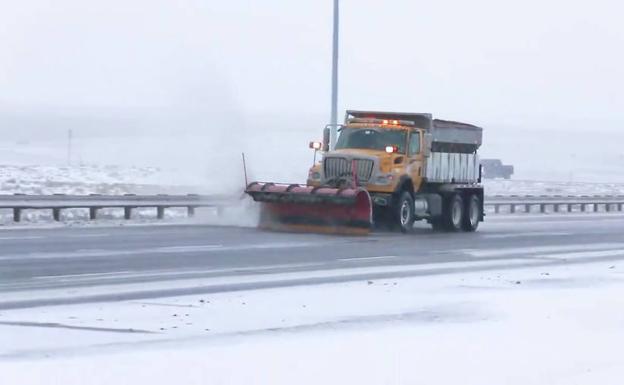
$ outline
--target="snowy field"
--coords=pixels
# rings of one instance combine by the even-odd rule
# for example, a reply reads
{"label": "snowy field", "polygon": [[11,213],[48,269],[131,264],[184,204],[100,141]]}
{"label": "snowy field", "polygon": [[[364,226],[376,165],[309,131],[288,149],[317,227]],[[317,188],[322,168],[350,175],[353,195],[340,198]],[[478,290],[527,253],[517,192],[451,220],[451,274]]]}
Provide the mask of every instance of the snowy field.
{"label": "snowy field", "polygon": [[[541,384],[621,384],[624,368],[624,357],[620,354],[624,341],[624,283],[623,266],[607,262],[578,265],[551,266],[544,260],[532,267],[451,274],[447,273],[411,278],[382,280],[160,299],[2,311],[0,315],[0,383],[13,385],[40,384],[76,385],[83,384],[322,384]],[[434,270],[445,264],[433,264],[423,267]],[[514,265],[506,260],[499,264]]]}
{"label": "snowy field", "polygon": [[[154,167],[81,165],[81,166],[0,166],[0,194],[76,194],[80,195],[95,194],[115,195],[130,194],[173,194],[206,193],[229,194],[235,199],[241,196],[244,183],[232,187],[209,187],[208,185],[176,184],[175,170],[166,170]],[[514,180],[485,180],[486,195],[498,195],[624,195],[624,183],[592,183]],[[23,214],[24,223],[48,223],[53,220],[51,210],[26,210]],[[87,209],[66,209],[62,214],[64,223],[84,224],[89,222]],[[229,225],[241,222],[236,219],[247,217],[242,209],[249,208],[249,202],[241,202],[239,206],[230,208],[226,220]],[[100,220],[118,221],[123,219],[123,209],[103,209],[98,214]],[[154,221],[155,209],[136,209],[133,219],[141,221]],[[186,210],[172,208],[165,212],[166,218],[176,220],[186,217]],[[0,210],[0,226],[12,224],[12,210]],[[210,210],[198,210],[199,217],[211,221],[215,219]]]}
{"label": "snowy field", "polygon": [[542,181],[522,180],[484,180],[486,196],[502,195],[506,196],[515,195],[560,195],[564,196],[571,195],[575,196],[586,195],[624,195],[624,183],[573,182]]}
{"label": "snowy field", "polygon": [[[200,193],[241,193],[244,187],[244,183],[228,190],[211,187],[197,183],[181,184],[175,179],[176,170],[168,170],[155,167],[145,167],[110,165],[106,166],[90,165],[61,166],[13,165],[0,165],[0,194],[107,194],[111,195],[130,194],[148,194],[169,193],[173,194]],[[570,182],[495,179],[497,180],[484,180],[487,195],[598,195],[611,195],[624,194],[624,183]],[[292,176],[293,180],[304,183],[300,177]]]}
{"label": "snowy field", "polygon": [[[320,139],[323,118],[314,117],[298,120],[287,117],[266,117],[239,121],[235,129],[222,129],[207,135],[198,134],[199,130],[185,129],[175,135],[164,129],[150,134],[137,132],[116,136],[95,135],[87,130],[76,130],[72,144],[71,166],[67,165],[67,145],[58,129],[59,139],[22,137],[16,132],[12,134],[16,138],[0,140],[0,194],[158,194],[217,193],[239,197],[245,183],[241,154],[246,153],[248,180],[304,183],[314,155],[307,147],[308,141]],[[482,157],[498,157],[516,166],[515,180],[485,180],[486,195],[624,195],[624,155],[619,147],[622,137],[618,134],[604,134],[603,143],[609,144],[606,149],[585,146],[582,136],[557,131],[527,132],[493,126],[486,134]],[[27,210],[23,216],[26,223],[51,221],[51,212]],[[82,222],[89,220],[87,210],[63,210],[63,221]],[[99,218],[117,220],[123,217],[122,210],[102,210]],[[154,210],[136,210],[137,219],[148,220],[154,217]],[[12,223],[12,212],[0,209],[0,224]],[[178,219],[185,215],[184,210],[166,210],[168,219]],[[560,143],[556,148],[550,143]]]}
{"label": "snowy field", "polygon": [[169,180],[173,171],[167,171],[154,167],[141,167],[110,165],[106,166],[90,165],[61,166],[21,165],[0,165],[0,194],[39,194],[43,195],[56,194],[75,194],[79,195],[92,194],[104,194],[111,195],[130,194],[185,193],[191,193],[198,190],[200,186],[186,186],[178,185]]}

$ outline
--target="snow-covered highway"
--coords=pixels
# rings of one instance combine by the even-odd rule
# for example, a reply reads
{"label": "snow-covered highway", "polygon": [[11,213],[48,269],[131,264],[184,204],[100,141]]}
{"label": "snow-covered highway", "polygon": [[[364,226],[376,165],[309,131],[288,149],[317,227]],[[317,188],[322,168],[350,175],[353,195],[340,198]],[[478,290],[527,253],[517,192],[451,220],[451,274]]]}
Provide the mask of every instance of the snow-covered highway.
{"label": "snow-covered highway", "polygon": [[[36,384],[49,377],[59,384],[79,384],[96,366],[108,374],[89,383],[159,383],[164,371],[173,371],[183,384],[212,375],[217,383],[317,383],[321,382],[396,383],[569,383],[578,379],[607,384],[624,362],[612,353],[624,340],[624,334],[616,325],[623,320],[624,216],[616,214],[565,214],[561,215],[523,215],[490,217],[476,234],[438,234],[421,225],[408,235],[380,232],[364,238],[263,232],[250,228],[180,225],[13,229],[0,232],[0,372],[15,384]],[[575,350],[575,337],[596,350]],[[440,371],[440,362],[457,367],[456,371]],[[496,368],[489,371],[477,370],[482,364]],[[311,373],[292,371],[295,366]]]}

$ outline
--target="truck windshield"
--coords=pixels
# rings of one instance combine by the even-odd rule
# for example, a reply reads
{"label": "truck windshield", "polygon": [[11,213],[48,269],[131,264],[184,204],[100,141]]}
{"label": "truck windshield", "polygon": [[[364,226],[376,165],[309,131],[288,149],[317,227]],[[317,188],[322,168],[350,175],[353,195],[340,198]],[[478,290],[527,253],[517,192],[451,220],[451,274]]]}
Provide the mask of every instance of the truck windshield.
{"label": "truck windshield", "polygon": [[353,148],[362,149],[385,150],[386,146],[398,146],[398,153],[405,153],[406,131],[398,130],[393,130],[373,128],[343,128],[335,146],[336,149],[344,149]]}

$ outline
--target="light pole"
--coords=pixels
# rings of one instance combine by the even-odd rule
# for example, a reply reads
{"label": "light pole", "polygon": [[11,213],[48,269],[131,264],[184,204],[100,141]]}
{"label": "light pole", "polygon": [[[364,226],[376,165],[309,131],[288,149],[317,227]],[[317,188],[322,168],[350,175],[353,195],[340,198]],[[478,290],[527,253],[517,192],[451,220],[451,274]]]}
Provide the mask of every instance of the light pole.
{"label": "light pole", "polygon": [[71,166],[72,144],[73,134],[72,129],[68,129],[67,146],[67,162],[68,166]]}
{"label": "light pole", "polygon": [[330,145],[331,149],[334,149],[337,138],[337,132],[338,124],[337,120],[338,88],[338,62],[339,28],[339,0],[333,0],[333,35],[332,58],[332,84],[331,107],[330,130]]}

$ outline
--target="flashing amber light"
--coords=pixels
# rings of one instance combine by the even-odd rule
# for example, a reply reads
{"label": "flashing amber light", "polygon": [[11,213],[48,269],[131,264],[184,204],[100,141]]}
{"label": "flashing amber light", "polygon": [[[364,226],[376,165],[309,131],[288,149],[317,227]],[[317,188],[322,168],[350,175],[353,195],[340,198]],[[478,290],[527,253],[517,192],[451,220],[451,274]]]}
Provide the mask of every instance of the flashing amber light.
{"label": "flashing amber light", "polygon": [[399,124],[398,120],[393,120],[392,123],[394,125],[398,125]]}
{"label": "flashing amber light", "polygon": [[386,152],[389,153],[393,153],[398,152],[398,147],[396,146],[386,146],[385,149]]}

